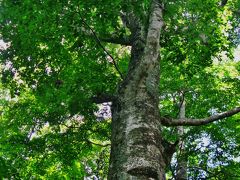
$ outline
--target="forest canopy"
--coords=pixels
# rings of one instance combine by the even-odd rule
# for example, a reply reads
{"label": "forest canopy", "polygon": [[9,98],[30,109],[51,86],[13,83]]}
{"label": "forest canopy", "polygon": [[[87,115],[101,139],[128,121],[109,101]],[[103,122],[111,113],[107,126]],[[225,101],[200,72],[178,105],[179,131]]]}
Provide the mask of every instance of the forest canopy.
{"label": "forest canopy", "polygon": [[58,1],[46,0],[37,1],[31,0],[0,0],[0,38],[3,43],[0,47],[0,69],[1,73],[0,94],[0,178],[15,179],[126,179],[130,177],[140,179],[230,179],[240,179],[240,109],[239,105],[240,101],[240,56],[239,52],[240,32],[240,0],[176,0],[114,0],[83,1],[67,0]]}

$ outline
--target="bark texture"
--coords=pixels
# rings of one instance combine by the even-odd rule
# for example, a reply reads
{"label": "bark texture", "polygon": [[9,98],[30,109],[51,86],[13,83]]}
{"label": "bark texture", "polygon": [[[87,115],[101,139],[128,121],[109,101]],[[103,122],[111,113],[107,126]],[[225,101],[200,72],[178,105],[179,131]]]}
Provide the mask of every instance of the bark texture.
{"label": "bark texture", "polygon": [[159,73],[160,69],[159,64],[159,48],[160,32],[163,26],[162,13],[162,8],[158,1],[153,1],[152,4],[147,33],[142,33],[145,28],[143,27],[133,27],[132,30],[134,30],[135,40],[132,45],[131,60],[127,77],[119,88],[117,99],[113,102],[112,111],[112,141],[109,174],[108,179],[115,180],[134,180],[132,179],[141,180],[154,179],[158,180],[165,179],[164,166],[164,161],[162,155],[161,136],[160,132],[159,113],[158,107],[159,101],[158,97],[159,77]]}
{"label": "bark texture", "polygon": [[[179,138],[180,136],[178,147],[179,145],[179,152],[180,150],[179,156],[177,160],[177,167],[176,180],[187,180],[187,160],[185,156],[186,152],[185,154],[184,139],[183,141],[182,137],[184,133],[184,128],[183,126],[179,126],[177,127]],[[184,119],[185,117],[185,104],[184,95],[182,95],[182,103],[180,104],[179,119]]]}

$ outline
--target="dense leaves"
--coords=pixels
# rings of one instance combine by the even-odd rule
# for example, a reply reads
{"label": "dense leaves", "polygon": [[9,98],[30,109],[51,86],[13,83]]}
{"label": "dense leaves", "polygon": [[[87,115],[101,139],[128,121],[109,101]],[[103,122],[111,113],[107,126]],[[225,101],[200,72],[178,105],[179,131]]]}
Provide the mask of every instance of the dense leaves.
{"label": "dense leaves", "polygon": [[[99,106],[93,101],[93,97],[104,95],[113,95],[121,80],[119,70],[126,77],[131,54],[131,46],[120,45],[124,41],[116,41],[112,44],[109,39],[129,37],[134,40],[127,26],[128,20],[124,20],[124,14],[134,14],[143,24],[147,24],[150,2],[146,0],[136,1],[107,0],[93,1],[65,1],[2,0],[0,8],[0,36],[9,48],[1,49],[1,67],[0,132],[0,178],[46,179],[73,178],[81,179],[85,177],[103,179],[107,177],[110,137],[110,115],[108,111],[105,117],[99,117]],[[240,66],[238,57],[233,58],[233,51],[239,43],[239,13],[240,1],[229,0],[225,6],[221,6],[219,0],[207,0],[203,2],[199,0],[164,1],[164,28],[161,39],[161,67],[160,92],[159,96],[161,100],[159,107],[162,116],[178,117],[179,111],[179,105],[183,92],[186,100],[186,117],[201,118],[239,106],[239,76]],[[184,135],[185,149],[188,161],[188,173],[190,179],[213,178],[225,179],[230,177],[239,178],[239,143],[240,138],[239,129],[239,115],[206,126],[193,128],[188,127],[184,129]],[[169,141],[174,142],[180,138],[176,128],[163,128],[163,136]],[[168,172],[174,176],[176,164],[172,164],[172,172]],[[175,160],[182,155],[177,149]]]}

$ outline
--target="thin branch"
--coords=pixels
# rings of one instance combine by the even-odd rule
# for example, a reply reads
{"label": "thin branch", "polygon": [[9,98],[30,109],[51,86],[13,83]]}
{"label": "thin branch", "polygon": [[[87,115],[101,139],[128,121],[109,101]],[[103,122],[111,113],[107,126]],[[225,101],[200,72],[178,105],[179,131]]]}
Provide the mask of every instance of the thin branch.
{"label": "thin branch", "polygon": [[227,4],[228,0],[221,0],[221,7],[223,7]]}
{"label": "thin branch", "polygon": [[[118,34],[117,32],[109,34],[107,34],[103,36],[98,36],[95,31],[95,33],[96,35],[100,41],[103,41],[108,43],[117,44],[128,46],[131,46],[132,45],[132,41],[133,41],[131,36],[126,35],[122,34]],[[89,30],[88,30],[83,27],[81,27],[81,32],[83,32],[85,36],[93,37],[96,38],[91,29]],[[76,36],[79,31],[78,29],[76,32]]]}
{"label": "thin branch", "polygon": [[91,143],[91,144],[103,147],[110,146],[111,144],[110,143],[102,144],[97,143],[90,141],[92,140],[87,140],[87,142]]}
{"label": "thin branch", "polygon": [[31,139],[33,134],[34,134],[35,130],[37,124],[34,124],[31,129],[31,130],[25,140],[27,144],[28,143],[29,143]]}
{"label": "thin branch", "polygon": [[108,34],[108,36],[106,37],[99,37],[100,40],[106,42],[110,43],[123,45],[130,46],[131,46],[132,43],[130,37],[128,36],[121,36],[113,34]]}
{"label": "thin branch", "polygon": [[113,57],[102,44],[100,40],[93,29],[90,27],[82,17],[80,17],[83,23],[89,28],[93,35],[97,43],[103,50],[112,60],[113,64],[115,68],[119,74],[121,78],[122,80],[123,78],[122,72],[121,74],[119,67],[118,69],[118,67],[114,58]]}
{"label": "thin branch", "polygon": [[69,126],[63,123],[64,124],[59,124],[62,125],[68,128],[69,129],[79,129],[81,127],[70,125],[72,126]]}
{"label": "thin branch", "polygon": [[237,107],[233,109],[222,113],[205,118],[199,119],[192,119],[188,118],[180,119],[174,119],[163,117],[161,119],[161,123],[166,126],[196,126],[205,125],[210,123],[216,121],[232,116],[240,112],[240,107]]}
{"label": "thin branch", "polygon": [[170,163],[173,155],[176,151],[176,146],[178,145],[179,141],[180,140],[177,140],[173,143],[170,142],[164,139],[162,139],[162,144],[164,148],[164,152],[165,154],[164,159],[166,166],[170,166]]}
{"label": "thin branch", "polygon": [[[180,115],[180,112],[183,105],[183,104],[185,100],[185,91],[184,90],[180,90],[180,92],[179,92],[180,102],[178,106],[179,109],[178,109],[178,115]],[[184,116],[185,116],[185,110],[184,110]],[[184,105],[185,106],[185,105]],[[185,109],[185,108],[184,109]]]}
{"label": "thin branch", "polygon": [[117,98],[115,96],[106,94],[99,94],[97,95],[92,97],[91,99],[94,103],[98,104],[106,102],[112,102]]}

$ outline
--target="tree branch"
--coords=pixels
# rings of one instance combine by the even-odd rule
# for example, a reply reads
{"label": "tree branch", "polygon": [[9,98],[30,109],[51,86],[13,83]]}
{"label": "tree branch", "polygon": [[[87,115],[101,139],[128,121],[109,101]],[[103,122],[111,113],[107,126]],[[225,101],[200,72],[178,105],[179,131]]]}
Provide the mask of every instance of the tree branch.
{"label": "tree branch", "polygon": [[94,103],[99,104],[106,102],[113,102],[115,100],[115,96],[106,94],[99,94],[97,95],[92,97],[91,99]]}
{"label": "tree branch", "polygon": [[103,147],[110,146],[112,144],[110,143],[102,144],[96,143],[88,139],[87,138],[87,142],[91,143],[91,144]]}
{"label": "tree branch", "polygon": [[[98,37],[100,41],[101,41],[109,43],[118,44],[127,46],[131,46],[132,44],[132,40],[131,36],[128,36],[123,34],[117,33],[107,34],[103,36],[97,35],[95,31],[95,35],[90,28],[90,30],[88,30],[83,27],[81,27],[81,32],[83,32],[83,35],[88,36],[94,38]],[[76,34],[80,33],[79,32],[79,30],[77,30]],[[85,22],[84,24],[86,25]]]}
{"label": "tree branch", "polygon": [[119,35],[113,34],[108,34],[108,37],[99,37],[100,40],[108,43],[118,44],[122,45],[131,46],[132,41],[130,37],[128,36]]}
{"label": "tree branch", "polygon": [[115,68],[119,74],[122,80],[123,78],[122,72],[121,74],[119,67],[118,69],[118,67],[114,58],[113,57],[102,44],[100,39],[98,37],[95,32],[86,22],[82,17],[80,17],[83,23],[84,25],[85,23],[85,27],[86,25],[88,29],[89,28],[95,39],[97,43],[103,50],[112,60],[113,64]]}
{"label": "tree branch", "polygon": [[162,125],[169,126],[197,126],[209,124],[209,123],[220,120],[224,118],[232,116],[240,112],[240,107],[238,107],[231,110],[215,115],[206,118],[200,119],[191,119],[187,118],[181,119],[174,119],[163,117],[162,116],[161,121]]}
{"label": "tree branch", "polygon": [[221,7],[225,6],[227,4],[228,0],[221,0]]}

